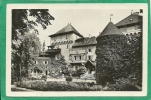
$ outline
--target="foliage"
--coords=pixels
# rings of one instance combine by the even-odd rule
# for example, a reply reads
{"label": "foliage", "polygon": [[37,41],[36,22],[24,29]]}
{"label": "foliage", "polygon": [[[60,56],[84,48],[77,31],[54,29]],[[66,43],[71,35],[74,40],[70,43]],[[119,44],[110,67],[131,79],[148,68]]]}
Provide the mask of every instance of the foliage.
{"label": "foliage", "polygon": [[68,72],[68,70],[66,66],[67,64],[65,59],[63,55],[60,54],[60,59],[55,61],[58,63],[59,63],[61,70],[63,74],[67,74]]}
{"label": "foliage", "polygon": [[124,51],[126,47],[127,43],[127,41],[125,40],[127,40],[125,36],[121,36],[111,35],[112,36],[108,36],[100,37],[102,38],[98,40],[98,42],[96,52],[97,57],[96,60],[97,64],[96,69],[96,80],[98,84],[100,84],[104,85],[108,82],[114,82],[114,80],[119,78],[121,77],[125,77],[127,73],[125,73],[126,66],[125,68],[123,61],[124,63],[124,56],[123,56],[125,51]]}
{"label": "foliage", "polygon": [[133,38],[129,39],[129,43],[130,43],[129,47],[127,51],[128,56],[129,54],[128,59],[128,64],[129,62],[128,67],[129,70],[130,68],[129,73],[129,77],[130,77],[138,81],[139,84],[137,84],[141,86],[142,84],[142,33],[138,33],[141,35],[139,36],[132,36],[134,35],[130,36]]}
{"label": "foliage", "polygon": [[72,81],[72,77],[71,76],[67,76],[69,77],[66,77],[66,81],[71,82]]}
{"label": "foliage", "polygon": [[45,81],[47,80],[47,76],[46,75],[42,75],[41,79]]}
{"label": "foliage", "polygon": [[83,74],[86,73],[86,68],[84,67],[80,67],[82,68],[77,69],[76,73],[79,77]]}
{"label": "foliage", "polygon": [[121,78],[117,80],[116,83],[112,84],[108,84],[106,89],[104,90],[107,91],[140,91],[140,89],[136,87],[134,83],[127,78],[125,79],[126,78]]}
{"label": "foliage", "polygon": [[[20,75],[26,77],[28,73],[28,68],[27,66],[29,66],[29,67],[32,66],[33,62],[32,60],[32,56],[33,54],[38,52],[40,49],[40,43],[39,39],[36,35],[35,33],[30,33],[26,34],[24,36],[20,35],[17,36],[19,37],[17,41],[15,40],[13,40],[13,45],[14,43],[12,51],[12,62],[15,73],[19,74],[17,76],[21,76],[19,75],[20,71],[21,71],[22,75]],[[19,68],[22,67],[22,70]]]}
{"label": "foliage", "polygon": [[31,89],[41,91],[101,91],[102,89],[100,85],[90,86],[90,83],[82,82],[70,82],[70,83],[62,81],[59,82],[55,81],[43,82],[45,81],[23,81],[21,85],[21,87],[28,88],[26,89]]}
{"label": "foliage", "polygon": [[48,9],[13,9],[12,12],[12,54],[12,76],[14,77],[18,77],[18,81],[20,77],[26,77],[28,73],[28,67],[32,66],[33,65],[32,56],[33,55],[38,53],[40,49],[41,45],[38,37],[37,36],[38,31],[36,28],[36,26],[41,25],[43,29],[46,29],[48,25],[51,25],[50,20],[51,20],[55,19],[49,14]]}
{"label": "foliage", "polygon": [[[36,25],[37,27],[39,23],[41,25],[43,29],[46,29],[48,25],[51,25],[50,21],[55,19],[54,18],[54,17],[50,15],[48,11],[50,10],[47,9],[13,9],[12,12],[12,41],[13,39],[17,40],[18,38],[18,36],[17,35],[19,31],[22,35],[26,34],[24,33],[29,30],[29,28],[34,30],[34,31],[38,33],[38,31],[35,27]],[[30,20],[29,16],[30,17],[33,19],[35,20]]]}
{"label": "foliage", "polygon": [[[97,81],[98,84],[107,85],[108,82],[110,85],[110,89],[107,90],[115,90],[119,91],[126,90],[139,90],[131,83],[135,83],[135,85],[137,85],[141,86],[142,80],[142,33],[138,33],[140,34],[140,36],[132,35],[132,34],[128,37],[127,38],[125,43],[124,40],[118,41],[117,40],[118,38],[102,37],[102,39],[100,39],[101,43],[99,43],[98,42],[96,53],[98,55],[97,58],[97,66],[96,70],[97,78],[96,77]],[[108,43],[102,43],[103,42],[107,41],[106,42]],[[114,45],[112,44],[115,43]],[[120,80],[122,81],[117,81]],[[126,85],[123,84],[125,83]],[[121,80],[122,79],[124,80]],[[126,88],[127,86],[127,89]]]}

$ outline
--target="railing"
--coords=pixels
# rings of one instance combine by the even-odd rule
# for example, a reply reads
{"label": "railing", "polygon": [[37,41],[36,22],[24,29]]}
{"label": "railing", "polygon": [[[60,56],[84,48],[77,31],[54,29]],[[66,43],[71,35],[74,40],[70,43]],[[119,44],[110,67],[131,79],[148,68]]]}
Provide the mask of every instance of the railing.
{"label": "railing", "polygon": [[61,52],[61,49],[49,49],[45,52],[50,53]]}
{"label": "railing", "polygon": [[69,63],[85,63],[87,61],[83,60],[69,60]]}
{"label": "railing", "polygon": [[86,53],[86,51],[84,50],[70,50],[70,54],[79,54]]}

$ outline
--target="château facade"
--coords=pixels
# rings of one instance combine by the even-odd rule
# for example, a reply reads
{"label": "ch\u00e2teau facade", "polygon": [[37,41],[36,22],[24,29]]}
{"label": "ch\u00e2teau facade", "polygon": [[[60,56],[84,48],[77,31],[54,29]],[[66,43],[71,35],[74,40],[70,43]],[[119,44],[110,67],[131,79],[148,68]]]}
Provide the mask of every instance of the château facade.
{"label": "ch\u00e2teau facade", "polygon": [[133,13],[122,20],[115,24],[116,26],[123,34],[129,36],[127,35],[133,34],[137,35],[137,34],[142,32],[142,25],[143,21],[142,20],[143,16],[138,13],[140,12],[135,12]]}
{"label": "ch\u00e2teau facade", "polygon": [[[46,47],[48,47],[48,49],[40,53],[39,56],[34,58],[34,63],[36,67],[37,65],[39,69],[43,71],[41,72],[47,75],[47,74],[52,73],[52,69],[60,66],[62,66],[58,63],[55,62],[59,61],[61,56],[63,56],[67,64],[66,66],[67,68],[71,67],[72,69],[76,71],[77,69],[82,67],[86,67],[88,72],[90,73],[95,70],[96,66],[96,62],[97,63],[97,67],[100,67],[100,62],[99,62],[95,59],[102,59],[101,56],[99,56],[100,53],[104,54],[109,55],[107,59],[113,59],[118,58],[118,55],[112,56],[114,57],[111,56],[109,51],[107,50],[105,50],[103,51],[98,48],[100,44],[101,45],[105,46],[105,45],[104,41],[107,39],[111,40],[111,41],[116,39],[116,37],[124,37],[126,36],[129,40],[132,36],[133,37],[139,36],[142,32],[142,16],[137,13],[132,13],[132,14],[128,16],[114,25],[112,22],[109,22],[109,23],[101,33],[98,37],[93,36],[85,37],[78,32],[71,24],[69,24],[57,32],[53,34],[49,35],[50,39],[50,45]],[[110,39],[110,37],[115,37],[114,39]],[[115,63],[115,61],[112,62]],[[106,38],[103,37],[108,37]],[[54,71],[53,74],[55,71],[54,69]]]}

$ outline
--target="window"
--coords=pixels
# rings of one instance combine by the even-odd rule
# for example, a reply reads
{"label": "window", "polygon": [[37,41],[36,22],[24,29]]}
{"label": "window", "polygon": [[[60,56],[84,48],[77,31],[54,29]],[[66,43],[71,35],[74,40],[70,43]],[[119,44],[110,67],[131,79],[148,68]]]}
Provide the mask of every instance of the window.
{"label": "window", "polygon": [[66,33],[66,39],[68,39],[68,35]]}
{"label": "window", "polygon": [[48,63],[48,61],[43,61],[43,64],[47,65]]}
{"label": "window", "polygon": [[92,56],[88,56],[88,60],[92,60]]}
{"label": "window", "polygon": [[38,64],[38,61],[34,61],[35,64]]}
{"label": "window", "polygon": [[79,56],[79,60],[81,60],[81,58],[83,57]]}
{"label": "window", "polygon": [[60,59],[60,55],[58,55],[60,54],[56,55],[55,59],[56,57],[56,60],[58,60]]}
{"label": "window", "polygon": [[69,48],[69,44],[67,44],[67,48]]}
{"label": "window", "polygon": [[76,61],[76,56],[74,56],[74,57]]}
{"label": "window", "polygon": [[83,55],[83,60],[85,60],[85,55]]}
{"label": "window", "polygon": [[88,51],[88,52],[92,52],[91,48],[89,46]]}

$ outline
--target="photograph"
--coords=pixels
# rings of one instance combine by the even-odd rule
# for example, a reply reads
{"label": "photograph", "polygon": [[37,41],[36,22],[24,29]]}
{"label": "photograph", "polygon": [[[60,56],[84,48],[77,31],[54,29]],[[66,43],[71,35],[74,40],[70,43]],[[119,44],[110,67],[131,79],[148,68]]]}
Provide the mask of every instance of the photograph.
{"label": "photograph", "polygon": [[148,27],[147,22],[148,13],[146,4],[74,4],[44,4],[38,5],[31,4],[27,5],[21,4],[7,4],[7,36],[6,58],[7,62],[6,75],[6,88],[8,96],[105,96],[115,96],[119,95],[128,96],[146,95],[147,89],[147,43]]}

